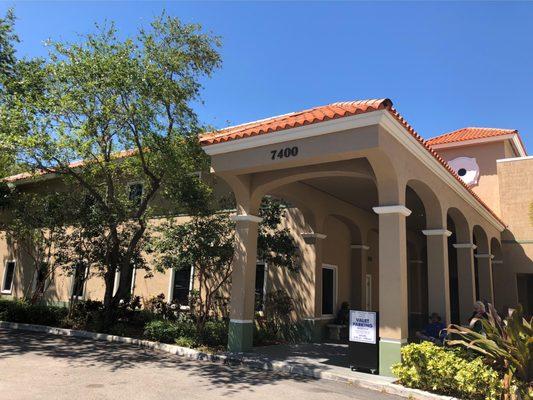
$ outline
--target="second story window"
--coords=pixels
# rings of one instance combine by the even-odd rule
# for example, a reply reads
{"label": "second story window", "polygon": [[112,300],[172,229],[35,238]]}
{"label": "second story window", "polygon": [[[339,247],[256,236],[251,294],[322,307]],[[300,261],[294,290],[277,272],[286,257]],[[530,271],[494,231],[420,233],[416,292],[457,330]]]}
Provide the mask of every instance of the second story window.
{"label": "second story window", "polygon": [[143,184],[141,183],[131,183],[129,186],[129,200],[135,205],[139,205],[141,201],[143,193]]}

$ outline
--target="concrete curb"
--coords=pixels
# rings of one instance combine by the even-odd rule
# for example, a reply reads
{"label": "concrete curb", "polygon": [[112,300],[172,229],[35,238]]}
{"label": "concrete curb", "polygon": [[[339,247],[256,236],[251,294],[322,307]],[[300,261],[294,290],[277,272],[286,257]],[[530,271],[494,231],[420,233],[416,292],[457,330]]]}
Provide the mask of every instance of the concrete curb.
{"label": "concrete curb", "polygon": [[0,321],[0,328],[5,328],[45,333],[62,336],[67,336],[135,345],[141,347],[157,350],[195,360],[204,360],[229,364],[241,364],[253,368],[306,376],[318,379],[322,379],[344,383],[358,387],[395,395],[415,400],[459,400],[452,397],[438,395],[416,389],[407,388],[371,375],[363,378],[359,375],[348,376],[326,371],[318,371],[311,368],[291,365],[282,361],[273,361],[265,359],[256,359],[243,354],[212,354],[189,348],[146,340],[118,336],[92,332],[29,324]]}

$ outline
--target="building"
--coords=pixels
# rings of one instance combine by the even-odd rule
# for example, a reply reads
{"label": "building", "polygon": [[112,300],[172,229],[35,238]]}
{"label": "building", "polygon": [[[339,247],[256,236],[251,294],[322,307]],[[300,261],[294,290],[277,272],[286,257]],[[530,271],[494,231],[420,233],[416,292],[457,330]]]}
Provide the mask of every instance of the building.
{"label": "building", "polygon": [[[465,323],[471,314],[473,303],[478,299],[489,301],[499,308],[512,307],[521,302],[530,314],[533,310],[533,227],[528,210],[533,200],[533,158],[528,156],[517,131],[487,128],[465,128],[424,141],[395,109],[389,99],[337,103],[228,128],[201,136],[200,141],[205,151],[212,157],[212,172],[223,181],[217,191],[233,191],[236,202],[237,243],[231,290],[229,348],[235,351],[250,350],[252,339],[256,289],[287,288],[297,304],[294,319],[305,325],[315,340],[321,339],[325,324],[332,320],[342,302],[349,302],[352,308],[379,312],[379,339],[380,373],[389,374],[391,364],[400,360],[400,348],[425,321],[429,312],[438,312],[446,322]],[[298,275],[271,269],[257,262],[258,211],[261,199],[268,195],[283,199],[291,205],[285,222],[299,245],[302,267]],[[190,276],[171,274],[147,279],[137,276],[132,284],[136,294],[147,295],[185,293],[194,283]],[[18,260],[7,242],[0,245],[3,268],[2,295],[19,296],[24,278],[23,260]],[[51,301],[66,301],[73,289],[85,298],[98,298],[102,292],[102,283],[88,281],[85,288],[77,288],[72,277],[57,277]]]}

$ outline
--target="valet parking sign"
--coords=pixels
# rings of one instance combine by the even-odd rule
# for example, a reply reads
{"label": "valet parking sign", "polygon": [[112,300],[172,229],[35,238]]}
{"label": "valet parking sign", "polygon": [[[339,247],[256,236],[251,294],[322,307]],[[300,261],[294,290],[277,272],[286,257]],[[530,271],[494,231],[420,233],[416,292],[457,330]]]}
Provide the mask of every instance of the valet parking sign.
{"label": "valet parking sign", "polygon": [[350,310],[349,340],[352,342],[356,342],[372,344],[376,344],[376,333],[377,329],[376,320],[376,313],[364,311]]}

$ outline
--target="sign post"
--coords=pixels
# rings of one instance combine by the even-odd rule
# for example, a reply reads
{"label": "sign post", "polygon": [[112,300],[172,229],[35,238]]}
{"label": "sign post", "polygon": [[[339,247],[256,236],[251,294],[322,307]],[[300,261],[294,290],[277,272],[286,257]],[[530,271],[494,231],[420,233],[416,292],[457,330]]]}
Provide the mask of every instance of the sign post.
{"label": "sign post", "polygon": [[374,374],[378,372],[379,352],[378,329],[378,313],[374,312],[354,310],[350,310],[349,339],[349,356],[350,366],[352,370],[368,370]]}

